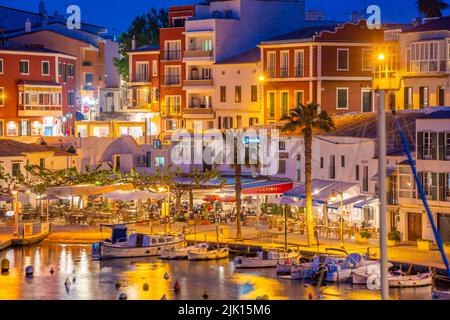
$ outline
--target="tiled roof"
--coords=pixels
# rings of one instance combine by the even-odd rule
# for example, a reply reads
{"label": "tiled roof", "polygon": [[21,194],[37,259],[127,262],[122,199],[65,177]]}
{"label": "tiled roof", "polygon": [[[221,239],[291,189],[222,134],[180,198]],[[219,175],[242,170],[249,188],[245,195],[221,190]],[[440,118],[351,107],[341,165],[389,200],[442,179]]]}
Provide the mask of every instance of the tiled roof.
{"label": "tiled roof", "polygon": [[217,64],[235,64],[246,63],[259,62],[260,58],[260,49],[257,47],[245,51],[225,59],[218,62],[215,63]]}
{"label": "tiled roof", "polygon": [[416,26],[408,29],[409,30],[404,31],[405,33],[412,32],[436,31],[441,30],[450,30],[450,16],[445,16],[447,17],[436,18],[425,21],[425,23]]}
{"label": "tiled roof", "polygon": [[322,31],[326,30],[331,31],[335,30],[336,25],[333,25],[329,26],[316,26],[303,28],[298,30],[281,35],[271,38],[262,42],[262,43],[275,41],[292,40],[296,40],[309,39],[311,38]]}
{"label": "tiled roof", "polygon": [[446,108],[448,109],[440,110],[430,113],[426,114],[420,117],[420,119],[450,119],[450,108]]}
{"label": "tiled roof", "polygon": [[71,156],[75,155],[54,147],[32,143],[25,143],[14,140],[6,139],[0,139],[0,157],[22,156],[26,153],[47,152],[54,152],[54,156],[73,155]]}
{"label": "tiled roof", "polygon": [[134,50],[130,50],[129,52],[141,52],[152,51],[156,51],[160,49],[159,45],[149,45],[141,47],[140,47]]}

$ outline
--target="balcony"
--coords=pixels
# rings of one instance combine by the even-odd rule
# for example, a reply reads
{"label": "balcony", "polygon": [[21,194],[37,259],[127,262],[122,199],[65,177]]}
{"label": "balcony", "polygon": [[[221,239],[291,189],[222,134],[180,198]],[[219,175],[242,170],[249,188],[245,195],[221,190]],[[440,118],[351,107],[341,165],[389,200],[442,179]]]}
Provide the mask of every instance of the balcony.
{"label": "balcony", "polygon": [[276,77],[275,68],[270,68],[268,69],[267,70],[267,74],[268,78],[274,78]]}
{"label": "balcony", "polygon": [[167,61],[176,61],[181,59],[181,50],[166,50],[162,52],[162,60]]}
{"label": "balcony", "polygon": [[181,75],[168,75],[164,76],[164,82],[163,80],[164,85],[168,86],[181,85]]}
{"label": "balcony", "polygon": [[189,50],[184,52],[184,56],[183,61],[199,61],[204,60],[209,61],[213,61],[213,50],[198,50],[192,49],[194,50]]}
{"label": "balcony", "polygon": [[19,105],[18,110],[18,116],[23,117],[29,117],[34,116],[38,117],[51,116],[62,116],[63,114],[61,105]]}
{"label": "balcony", "polygon": [[214,109],[210,108],[191,106],[193,107],[186,108],[183,113],[183,118],[188,119],[214,119],[215,115]]}
{"label": "balcony", "polygon": [[287,78],[288,76],[288,68],[284,67],[280,68],[280,77],[283,78]]}
{"label": "balcony", "polygon": [[184,80],[183,83],[183,87],[187,89],[192,88],[202,87],[211,88],[212,90],[213,84],[213,80],[211,79],[192,79],[188,80]]}
{"label": "balcony", "polygon": [[181,116],[181,106],[177,106],[173,105],[175,106],[162,106],[160,110],[160,115],[163,117],[177,117]]}

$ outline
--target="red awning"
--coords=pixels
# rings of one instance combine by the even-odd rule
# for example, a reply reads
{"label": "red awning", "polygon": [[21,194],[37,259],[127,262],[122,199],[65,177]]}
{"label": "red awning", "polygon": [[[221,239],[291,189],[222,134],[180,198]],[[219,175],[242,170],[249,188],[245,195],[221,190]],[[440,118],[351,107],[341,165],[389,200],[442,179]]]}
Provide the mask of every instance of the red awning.
{"label": "red awning", "polygon": [[269,195],[282,194],[292,189],[294,184],[290,181],[267,180],[266,181],[244,184],[243,187],[242,193],[246,195]]}

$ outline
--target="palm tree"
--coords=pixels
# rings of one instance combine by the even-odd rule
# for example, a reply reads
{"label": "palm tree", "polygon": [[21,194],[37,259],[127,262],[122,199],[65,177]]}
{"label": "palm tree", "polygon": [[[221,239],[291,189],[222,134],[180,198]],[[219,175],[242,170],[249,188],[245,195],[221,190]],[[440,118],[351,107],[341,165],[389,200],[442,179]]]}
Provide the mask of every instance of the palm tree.
{"label": "palm tree", "polygon": [[417,3],[419,12],[424,14],[427,18],[438,17],[442,17],[442,11],[447,9],[449,6],[445,1],[441,0],[417,0]]}
{"label": "palm tree", "polygon": [[324,111],[319,112],[319,105],[313,102],[306,105],[301,104],[289,111],[289,115],[283,117],[281,120],[286,122],[281,131],[291,131],[299,130],[303,133],[305,150],[305,175],[306,221],[308,240],[308,245],[314,244],[314,226],[312,208],[312,145],[313,131],[314,129],[328,132],[334,127],[333,119]]}

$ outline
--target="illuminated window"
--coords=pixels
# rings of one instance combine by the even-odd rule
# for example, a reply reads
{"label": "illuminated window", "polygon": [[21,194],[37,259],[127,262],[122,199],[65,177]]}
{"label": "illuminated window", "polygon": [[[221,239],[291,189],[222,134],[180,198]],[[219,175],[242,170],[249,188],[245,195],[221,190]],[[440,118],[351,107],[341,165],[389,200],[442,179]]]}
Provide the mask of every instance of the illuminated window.
{"label": "illuminated window", "polygon": [[42,75],[46,76],[50,75],[50,62],[48,61],[42,61]]}

